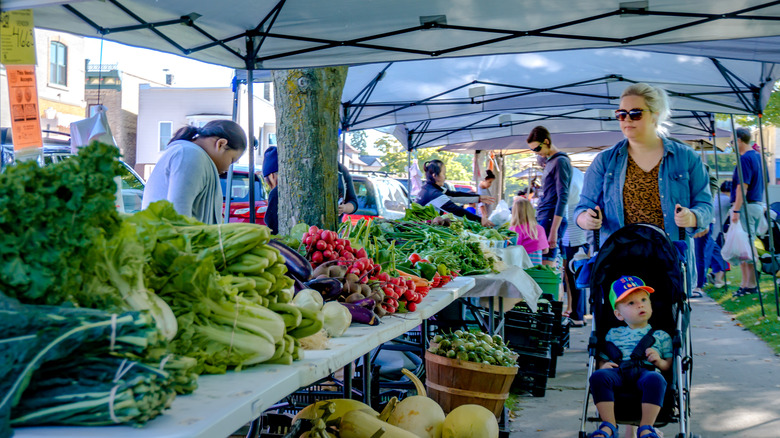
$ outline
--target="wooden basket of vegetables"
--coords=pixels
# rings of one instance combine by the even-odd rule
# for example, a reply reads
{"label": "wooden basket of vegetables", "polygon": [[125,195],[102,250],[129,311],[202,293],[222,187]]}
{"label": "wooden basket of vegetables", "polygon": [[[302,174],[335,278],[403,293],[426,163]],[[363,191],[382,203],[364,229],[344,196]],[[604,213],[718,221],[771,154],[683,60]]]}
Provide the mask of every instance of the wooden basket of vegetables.
{"label": "wooden basket of vegetables", "polygon": [[446,413],[462,405],[475,404],[483,406],[499,417],[518,369],[511,353],[499,337],[491,337],[483,333],[474,334],[457,331],[452,334],[434,337],[433,344],[437,348],[429,348],[425,355],[426,383],[429,397],[436,401]]}

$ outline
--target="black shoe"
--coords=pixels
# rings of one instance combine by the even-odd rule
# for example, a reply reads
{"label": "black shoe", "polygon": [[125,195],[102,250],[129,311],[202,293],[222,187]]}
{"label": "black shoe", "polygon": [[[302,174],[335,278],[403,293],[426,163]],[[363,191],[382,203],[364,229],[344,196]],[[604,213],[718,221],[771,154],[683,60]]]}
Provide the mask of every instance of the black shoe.
{"label": "black shoe", "polygon": [[750,288],[743,288],[743,295],[755,294],[759,292],[758,286]]}
{"label": "black shoe", "polygon": [[744,288],[740,287],[734,293],[733,291],[732,297],[737,298],[737,297],[741,297],[745,295]]}

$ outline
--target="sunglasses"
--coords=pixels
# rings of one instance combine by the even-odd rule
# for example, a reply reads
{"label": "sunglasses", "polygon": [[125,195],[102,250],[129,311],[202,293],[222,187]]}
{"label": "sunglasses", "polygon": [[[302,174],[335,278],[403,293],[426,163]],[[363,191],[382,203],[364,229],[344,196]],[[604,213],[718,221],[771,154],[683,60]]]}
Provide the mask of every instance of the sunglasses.
{"label": "sunglasses", "polygon": [[536,153],[537,153],[541,151],[544,144],[544,141],[543,141],[539,143],[539,145],[533,148],[530,148],[530,150]]}
{"label": "sunglasses", "polygon": [[616,119],[620,121],[624,121],[627,117],[633,121],[637,121],[641,120],[643,115],[644,109],[636,109],[626,110],[620,109],[615,111],[615,115]]}

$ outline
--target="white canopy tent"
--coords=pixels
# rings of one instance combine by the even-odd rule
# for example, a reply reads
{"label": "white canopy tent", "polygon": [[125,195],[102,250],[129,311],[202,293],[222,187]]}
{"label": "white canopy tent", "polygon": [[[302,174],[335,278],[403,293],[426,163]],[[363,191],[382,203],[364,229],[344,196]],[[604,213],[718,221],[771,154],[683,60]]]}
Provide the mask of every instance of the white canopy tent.
{"label": "white canopy tent", "polygon": [[627,49],[610,48],[509,55],[502,55],[367,65],[351,67],[343,95],[344,125],[350,129],[374,128],[391,125],[404,125],[399,140],[409,148],[441,146],[525,134],[536,124],[544,124],[553,132],[584,132],[619,130],[613,114],[623,89],[634,82],[647,82],[664,88],[670,95],[670,104],[675,110],[671,132],[679,134],[706,134],[712,131],[709,113],[755,114],[761,112],[776,80],[780,77],[780,65],[768,62],[709,58]]}
{"label": "white canopy tent", "polygon": [[4,0],[2,10],[36,7],[35,26],[89,36],[102,36],[109,40],[186,56],[203,61],[238,68],[292,68],[507,53],[532,52],[584,48],[663,44],[778,36],[779,1],[743,0],[737,5],[731,0],[656,0],[627,2],[596,0],[531,0],[519,2],[500,0],[399,0],[391,2],[380,0],[234,0],[220,2],[197,0]]}
{"label": "white canopy tent", "polygon": [[[570,154],[582,152],[596,152],[613,145],[624,139],[622,132],[618,129],[609,131],[575,132],[562,132],[552,131],[552,138],[555,146]],[[477,151],[494,151],[505,156],[515,151],[528,151],[528,146],[526,142],[528,132],[526,134],[452,144],[442,147],[441,151],[460,153],[473,153]],[[698,134],[673,132],[669,135],[680,140],[686,141],[707,139],[710,134],[703,132]],[[717,128],[717,136],[729,138],[730,132]]]}

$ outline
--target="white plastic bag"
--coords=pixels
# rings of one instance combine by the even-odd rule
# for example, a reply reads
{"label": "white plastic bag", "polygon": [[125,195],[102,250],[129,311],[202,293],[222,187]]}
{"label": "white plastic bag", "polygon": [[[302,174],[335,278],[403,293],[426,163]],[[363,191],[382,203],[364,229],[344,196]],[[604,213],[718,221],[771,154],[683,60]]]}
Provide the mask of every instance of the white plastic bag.
{"label": "white plastic bag", "polygon": [[497,205],[493,212],[490,215],[488,219],[498,228],[511,220],[511,212],[506,201],[502,199]]}
{"label": "white plastic bag", "polygon": [[722,258],[732,264],[738,264],[752,259],[752,254],[753,248],[750,243],[748,235],[739,222],[740,221],[729,223],[729,228],[726,234],[724,244],[721,252]]}

